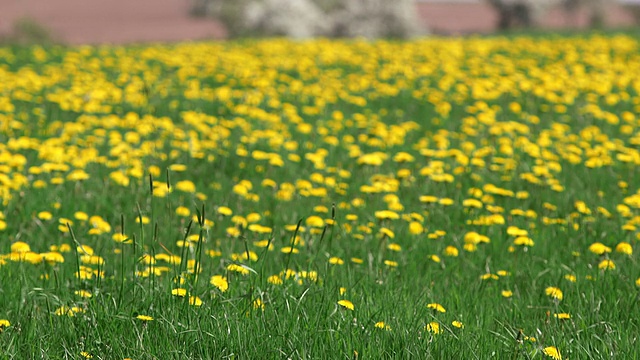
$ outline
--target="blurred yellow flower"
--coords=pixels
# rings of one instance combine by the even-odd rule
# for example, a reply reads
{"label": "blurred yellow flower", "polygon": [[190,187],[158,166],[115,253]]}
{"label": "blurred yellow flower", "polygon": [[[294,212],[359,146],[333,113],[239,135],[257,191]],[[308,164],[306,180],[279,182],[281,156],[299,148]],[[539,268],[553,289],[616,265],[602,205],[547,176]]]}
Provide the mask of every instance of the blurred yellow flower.
{"label": "blurred yellow flower", "polygon": [[554,299],[561,300],[563,300],[563,293],[559,288],[555,287],[547,287],[545,290],[545,294],[550,297]]}
{"label": "blurred yellow flower", "polygon": [[176,215],[180,216],[187,217],[191,214],[191,212],[188,208],[183,206],[178,206],[175,211]]}
{"label": "blurred yellow flower", "polygon": [[383,210],[381,211],[376,211],[375,213],[375,217],[378,219],[384,220],[387,219],[399,219],[400,217],[397,213],[389,210]]}
{"label": "blurred yellow flower", "polygon": [[456,257],[459,255],[459,252],[457,248],[453,246],[447,246],[444,250],[444,254],[445,256]]}
{"label": "blurred yellow flower", "polygon": [[398,265],[399,264],[395,261],[389,260],[384,260],[384,264],[390,267],[397,267]]}
{"label": "blurred yellow flower", "polygon": [[191,181],[187,180],[181,180],[183,181],[178,181],[175,185],[175,189],[179,191],[191,193],[195,193],[196,192],[196,188],[195,184]]}
{"label": "blurred yellow flower", "polygon": [[390,250],[393,251],[398,252],[402,250],[402,248],[399,244],[395,243],[391,243],[386,247]]}
{"label": "blurred yellow flower", "polygon": [[210,283],[220,290],[222,292],[223,292],[227,291],[229,286],[228,282],[226,278],[220,275],[213,275],[210,280]]}
{"label": "blurred yellow flower", "polygon": [[324,221],[321,217],[315,215],[311,215],[313,216],[310,216],[306,219],[305,224],[310,227],[315,227],[319,228],[324,226],[325,222]]}
{"label": "blurred yellow flower", "polygon": [[409,225],[409,230],[410,234],[415,235],[419,235],[423,233],[424,232],[424,228],[422,224],[419,222],[415,221],[411,221]]}
{"label": "blurred yellow flower", "polygon": [[633,249],[631,245],[629,243],[625,242],[621,242],[616,246],[615,251],[621,253],[628,255],[632,255],[633,251]]}
{"label": "blurred yellow flower", "polygon": [[602,270],[612,270],[616,268],[616,267],[615,263],[612,260],[606,259],[604,260],[603,260],[599,263],[598,268]]}
{"label": "blurred yellow flower", "polygon": [[342,307],[349,310],[354,310],[354,306],[352,302],[348,300],[340,300],[336,303]]}
{"label": "blurred yellow flower", "polygon": [[595,254],[600,255],[611,252],[611,248],[606,246],[603,244],[599,242],[595,242],[589,246],[589,251]]}
{"label": "blurred yellow flower", "polygon": [[429,303],[428,305],[427,303],[427,308],[433,309],[434,310],[438,312],[444,313],[446,312],[445,308],[441,305],[437,303]]}
{"label": "blurred yellow flower", "polygon": [[552,346],[548,346],[550,347],[546,347],[543,349],[543,353],[549,357],[550,357],[555,360],[562,360],[562,357],[559,351],[556,347]]}
{"label": "blurred yellow flower", "polygon": [[453,320],[455,321],[452,321],[452,326],[457,327],[455,328],[460,328],[460,329],[464,328],[464,324],[461,322],[457,320]]}
{"label": "blurred yellow flower", "polygon": [[0,319],[0,332],[1,334],[3,330],[11,325],[9,321],[9,320],[4,319]]}
{"label": "blurred yellow flower", "polygon": [[203,302],[198,296],[190,296],[189,299],[189,304],[193,306],[199,307],[202,306]]}
{"label": "blurred yellow flower", "polygon": [[153,317],[146,315],[140,315],[142,314],[138,315],[137,314],[136,318],[144,322],[151,321],[155,320],[154,319]]}
{"label": "blurred yellow flower", "polygon": [[431,322],[425,326],[425,329],[429,332],[435,335],[440,334],[442,331],[440,327],[439,323],[434,321],[435,322]]}
{"label": "blurred yellow flower", "polygon": [[177,289],[173,289],[171,292],[173,296],[181,297],[185,297],[187,294],[187,290],[183,288],[176,288]]}

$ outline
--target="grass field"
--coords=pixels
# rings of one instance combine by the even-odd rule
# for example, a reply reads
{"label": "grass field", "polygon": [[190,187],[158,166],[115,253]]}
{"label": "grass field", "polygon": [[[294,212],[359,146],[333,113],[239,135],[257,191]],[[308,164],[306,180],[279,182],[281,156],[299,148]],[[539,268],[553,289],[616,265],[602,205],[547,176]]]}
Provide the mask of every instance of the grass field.
{"label": "grass field", "polygon": [[120,47],[2,47],[0,58],[0,358],[143,359],[195,358],[272,359],[288,358],[381,359],[639,359],[640,232],[640,42],[631,36],[586,34],[567,37],[457,38],[394,42],[273,40]]}

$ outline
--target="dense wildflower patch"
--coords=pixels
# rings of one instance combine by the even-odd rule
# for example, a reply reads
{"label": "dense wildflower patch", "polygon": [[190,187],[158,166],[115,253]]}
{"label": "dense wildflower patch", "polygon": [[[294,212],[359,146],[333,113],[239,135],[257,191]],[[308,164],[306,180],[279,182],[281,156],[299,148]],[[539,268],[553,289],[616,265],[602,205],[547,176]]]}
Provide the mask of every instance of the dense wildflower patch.
{"label": "dense wildflower patch", "polygon": [[[318,338],[331,337],[333,351],[376,357],[414,351],[449,354],[501,352],[579,358],[611,353],[609,348],[637,348],[631,333],[638,330],[636,301],[640,277],[636,247],[640,238],[640,43],[630,36],[592,36],[565,38],[426,39],[408,42],[319,40],[300,42],[280,40],[117,47],[0,48],[0,280],[14,282],[3,290],[0,313],[0,340],[12,354],[27,354],[8,338],[36,328],[29,323],[41,319],[40,334],[63,328],[64,335],[48,349],[61,357],[72,342],[75,356],[115,358],[159,352],[148,347],[173,336],[213,337],[243,328],[253,340],[274,336],[266,346],[293,357],[317,354],[318,347],[283,333],[316,330]],[[184,356],[201,357],[241,354],[249,358],[261,353],[238,339],[180,350]],[[89,324],[136,335],[113,347],[102,346]],[[74,341],[79,330],[88,332],[92,341]],[[606,337],[590,347],[584,343]]]}

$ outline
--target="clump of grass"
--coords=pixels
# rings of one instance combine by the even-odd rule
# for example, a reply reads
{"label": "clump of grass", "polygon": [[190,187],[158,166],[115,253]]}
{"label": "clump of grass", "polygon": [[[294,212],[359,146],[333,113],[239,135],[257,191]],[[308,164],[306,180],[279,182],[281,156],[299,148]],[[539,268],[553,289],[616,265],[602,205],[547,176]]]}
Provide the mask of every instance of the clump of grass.
{"label": "clump of grass", "polygon": [[50,45],[57,42],[51,31],[35,20],[27,17],[24,17],[17,20],[13,23],[12,30],[10,33],[0,37],[0,44],[15,44],[28,45],[33,44],[46,45]]}

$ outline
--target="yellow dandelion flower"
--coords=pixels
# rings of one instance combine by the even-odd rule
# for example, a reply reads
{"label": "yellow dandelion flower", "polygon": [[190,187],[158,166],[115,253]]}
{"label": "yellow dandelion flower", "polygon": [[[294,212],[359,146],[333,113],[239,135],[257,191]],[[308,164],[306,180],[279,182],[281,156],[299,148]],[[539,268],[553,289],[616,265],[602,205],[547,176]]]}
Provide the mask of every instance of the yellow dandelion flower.
{"label": "yellow dandelion flower", "polygon": [[569,319],[571,318],[570,314],[566,313],[555,313],[554,316],[554,318],[556,318],[560,320],[564,320]]}
{"label": "yellow dandelion flower", "polygon": [[226,234],[231,237],[239,237],[241,234],[241,230],[236,227],[228,227],[226,230]]}
{"label": "yellow dandelion flower", "polygon": [[183,164],[179,164],[177,163],[169,166],[169,169],[176,172],[184,172],[187,168],[187,166]]}
{"label": "yellow dandelion flower", "polygon": [[429,332],[435,335],[440,334],[442,331],[440,327],[439,323],[434,321],[435,322],[430,322],[430,323],[426,325],[425,329]]}
{"label": "yellow dandelion flower", "polygon": [[631,245],[629,243],[625,242],[621,242],[616,246],[615,250],[616,252],[621,253],[628,255],[632,255],[633,251],[633,249]]}
{"label": "yellow dandelion flower", "polygon": [[400,217],[398,213],[388,210],[383,210],[381,211],[377,211],[375,212],[375,216],[376,218],[381,220],[390,219],[399,219]]}
{"label": "yellow dandelion flower", "polygon": [[606,259],[604,260],[603,260],[599,263],[598,268],[602,270],[614,270],[616,267],[615,263],[612,260]]}
{"label": "yellow dandelion flower", "polygon": [[489,273],[487,273],[480,276],[481,281],[482,280],[495,280],[499,279],[498,275],[493,274]]}
{"label": "yellow dandelion flower", "polygon": [[181,180],[183,181],[178,181],[175,185],[175,189],[179,191],[191,193],[195,193],[196,192],[196,188],[195,184],[191,181],[187,180]]}
{"label": "yellow dandelion flower", "polygon": [[153,317],[146,315],[137,315],[136,318],[140,320],[145,322],[149,321],[153,321],[154,319]]}
{"label": "yellow dandelion flower", "polygon": [[352,214],[348,214],[345,216],[346,220],[351,221],[357,221],[358,219],[358,215]]}
{"label": "yellow dandelion flower", "polygon": [[457,320],[453,320],[455,321],[452,321],[452,326],[457,327],[455,328],[460,328],[460,329],[464,328],[464,324],[461,322]]}
{"label": "yellow dandelion flower", "polygon": [[399,264],[395,261],[389,260],[384,260],[384,264],[390,267],[397,267],[398,265]]}
{"label": "yellow dandelion flower", "polygon": [[423,233],[424,232],[424,228],[422,224],[419,222],[415,221],[411,221],[409,224],[409,230],[410,234],[415,235],[419,235]]}
{"label": "yellow dandelion flower", "polygon": [[26,243],[19,241],[18,241],[14,243],[10,246],[11,252],[18,253],[26,253],[30,251],[32,251],[31,250],[30,246]]}
{"label": "yellow dandelion flower", "polygon": [[116,233],[112,235],[112,239],[117,242],[123,243],[127,243],[131,242],[131,239],[125,234],[120,233]]}
{"label": "yellow dandelion flower", "polygon": [[468,252],[473,252],[477,251],[477,245],[472,243],[466,243],[463,247],[464,250]]}
{"label": "yellow dandelion flower", "polygon": [[547,287],[545,290],[545,294],[550,297],[554,299],[561,300],[563,299],[563,293],[560,288],[554,287]]}
{"label": "yellow dandelion flower", "polygon": [[477,208],[480,209],[483,207],[483,203],[480,200],[476,199],[464,199],[462,203],[463,207]]}
{"label": "yellow dandelion flower", "polygon": [[77,290],[73,292],[75,293],[74,294],[81,297],[86,298],[90,298],[92,297],[92,293],[86,290]]}
{"label": "yellow dandelion flower", "polygon": [[329,263],[333,265],[343,265],[344,263],[344,262],[341,258],[337,257],[332,257],[329,259]]}
{"label": "yellow dandelion flower", "polygon": [[395,235],[393,231],[385,227],[381,227],[379,231],[382,235],[387,237],[391,239],[395,238]]}
{"label": "yellow dandelion flower", "polygon": [[438,198],[435,196],[428,195],[424,195],[419,197],[419,201],[425,203],[434,203],[438,202]]}
{"label": "yellow dandelion flower", "polygon": [[404,152],[399,152],[393,157],[393,161],[400,163],[407,162],[412,162],[415,160],[413,156],[411,154]]}
{"label": "yellow dandelion flower", "polygon": [[306,219],[305,224],[310,227],[314,227],[319,228],[324,226],[324,220],[320,217],[315,215],[311,215],[313,216],[310,216]]}
{"label": "yellow dandelion flower", "polygon": [[189,304],[193,306],[199,307],[202,306],[203,302],[198,296],[190,296],[189,299]]}
{"label": "yellow dandelion flower", "polygon": [[528,234],[527,230],[521,229],[515,226],[509,226],[507,229],[507,234],[515,237],[524,236],[528,236]]}
{"label": "yellow dandelion flower", "polygon": [[562,360],[562,357],[558,349],[554,346],[548,346],[550,347],[546,347],[543,349],[543,353],[549,357],[550,357],[555,360]]}
{"label": "yellow dandelion flower", "polygon": [[300,251],[296,248],[290,247],[291,246],[288,246],[281,248],[281,252],[287,254],[298,254],[299,252]]}
{"label": "yellow dandelion flower", "polygon": [[438,312],[445,313],[446,311],[446,309],[441,305],[437,303],[429,303],[426,307],[434,310]]}
{"label": "yellow dandelion flower", "polygon": [[391,327],[387,324],[382,321],[378,321],[380,322],[376,322],[374,325],[375,328],[384,330],[389,331],[391,331]]}
{"label": "yellow dandelion flower", "polygon": [[55,314],[58,316],[66,316],[64,315],[71,317],[75,316],[75,314],[84,312],[84,309],[75,306],[73,307],[62,306],[55,310]]}
{"label": "yellow dandelion flower", "polygon": [[281,276],[277,275],[272,275],[267,278],[268,283],[275,285],[279,285],[283,284],[283,280],[282,280]]}
{"label": "yellow dandelion flower", "polygon": [[252,305],[255,310],[264,310],[265,306],[264,302],[260,299],[258,298],[253,301]]}
{"label": "yellow dandelion flower", "polygon": [[348,300],[339,300],[337,303],[337,304],[346,309],[351,310],[353,311],[355,307],[354,306],[352,302]]}
{"label": "yellow dandelion flower", "polygon": [[60,263],[64,263],[64,259],[63,255],[57,252],[53,251],[49,252],[40,254],[43,260],[50,264]]}
{"label": "yellow dandelion flower", "polygon": [[84,264],[95,265],[103,265],[105,260],[101,257],[96,255],[84,255],[80,257],[80,261]]}
{"label": "yellow dandelion flower", "polygon": [[444,250],[444,255],[446,256],[453,257],[457,257],[459,254],[459,252],[457,248],[453,246],[447,246]]}
{"label": "yellow dandelion flower", "polygon": [[589,251],[593,253],[598,255],[602,255],[605,253],[610,253],[612,249],[599,242],[595,242],[588,247]]}
{"label": "yellow dandelion flower", "polygon": [[402,250],[402,248],[399,244],[395,243],[390,243],[387,247],[389,250],[398,252]]}
{"label": "yellow dandelion flower", "polygon": [[501,293],[502,296],[506,298],[509,298],[513,296],[513,292],[510,290],[502,290]]}
{"label": "yellow dandelion flower", "polygon": [[189,209],[188,208],[183,206],[178,206],[175,211],[176,215],[184,217],[188,217],[191,213]]}
{"label": "yellow dandelion flower", "polygon": [[142,222],[142,224],[149,224],[150,222],[150,218],[146,216],[142,216],[142,217],[137,216],[135,219],[136,223],[138,223]]}
{"label": "yellow dandelion flower", "polygon": [[183,288],[175,288],[177,289],[173,289],[171,293],[172,293],[173,296],[181,297],[185,297],[187,294],[187,290]]}
{"label": "yellow dandelion flower", "polygon": [[438,202],[439,204],[445,206],[449,206],[454,204],[454,200],[449,198],[442,198],[438,200]]}
{"label": "yellow dandelion flower", "polygon": [[260,225],[256,224],[250,224],[247,229],[252,232],[258,233],[261,234],[268,234],[272,232],[272,228],[270,227]]}
{"label": "yellow dandelion flower", "polygon": [[226,278],[220,275],[213,275],[210,280],[210,283],[217,288],[222,292],[223,292],[227,291],[229,286],[228,282]]}
{"label": "yellow dandelion flower", "polygon": [[0,333],[6,328],[10,326],[11,326],[10,321],[5,319],[0,319]]}
{"label": "yellow dandelion flower", "polygon": [[526,236],[519,236],[513,241],[514,245],[523,246],[527,246],[529,247],[534,246],[534,241],[528,237]]}
{"label": "yellow dandelion flower", "polygon": [[80,221],[85,221],[89,219],[89,215],[84,212],[78,211],[79,212],[75,212],[74,215],[75,218]]}
{"label": "yellow dandelion flower", "polygon": [[37,214],[37,217],[42,220],[48,220],[52,219],[53,215],[50,212],[46,211],[42,211]]}
{"label": "yellow dandelion flower", "polygon": [[248,275],[250,272],[246,267],[241,265],[235,264],[230,264],[227,266],[227,270],[232,272],[236,272],[241,274],[244,275]]}
{"label": "yellow dandelion flower", "polygon": [[376,152],[369,154],[365,154],[361,156],[357,159],[357,164],[362,165],[380,166],[387,158],[388,156],[387,154],[380,152]]}

